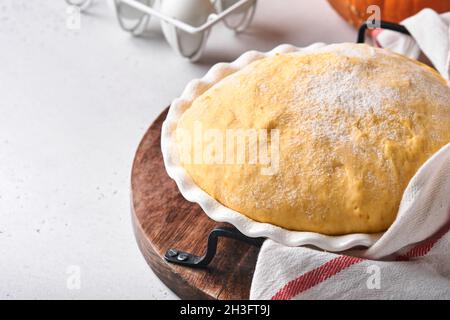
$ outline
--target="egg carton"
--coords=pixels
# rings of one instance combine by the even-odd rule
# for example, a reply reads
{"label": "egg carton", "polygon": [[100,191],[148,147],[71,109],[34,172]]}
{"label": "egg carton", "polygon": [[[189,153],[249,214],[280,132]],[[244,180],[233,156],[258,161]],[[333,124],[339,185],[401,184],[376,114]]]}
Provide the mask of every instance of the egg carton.
{"label": "egg carton", "polygon": [[[146,29],[151,17],[159,19],[164,36],[172,48],[180,55],[192,61],[198,60],[201,56],[212,27],[222,21],[227,27],[238,33],[244,31],[252,21],[256,7],[257,0],[112,0],[120,27],[124,30],[134,35],[139,35]],[[82,11],[88,8],[94,0],[65,0],[68,4],[76,6]]]}

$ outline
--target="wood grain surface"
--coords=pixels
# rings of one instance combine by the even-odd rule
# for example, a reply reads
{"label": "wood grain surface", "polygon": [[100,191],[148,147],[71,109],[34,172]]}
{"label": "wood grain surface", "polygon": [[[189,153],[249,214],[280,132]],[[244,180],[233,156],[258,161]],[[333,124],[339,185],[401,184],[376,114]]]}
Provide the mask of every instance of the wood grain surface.
{"label": "wood grain surface", "polygon": [[179,192],[175,182],[169,178],[165,170],[160,147],[161,127],[167,113],[167,108],[149,128],[142,140],[135,155],[131,178],[131,198],[132,218],[135,234],[139,247],[147,262],[158,277],[174,292],[182,299],[248,299],[251,281],[254,270],[259,249],[244,243],[229,239],[220,238],[216,257],[206,269],[194,269],[173,264],[166,262],[163,257],[167,249],[172,247],[198,255],[203,255],[206,249],[207,237],[210,231],[217,226],[226,226],[226,224],[219,224],[208,218],[198,205],[185,200]]}

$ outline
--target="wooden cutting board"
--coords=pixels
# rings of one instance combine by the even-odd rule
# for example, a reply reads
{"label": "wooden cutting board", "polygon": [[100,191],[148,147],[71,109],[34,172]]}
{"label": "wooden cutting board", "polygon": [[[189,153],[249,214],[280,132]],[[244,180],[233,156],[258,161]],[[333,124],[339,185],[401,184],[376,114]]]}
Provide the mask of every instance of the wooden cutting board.
{"label": "wooden cutting board", "polygon": [[164,254],[170,248],[175,248],[201,256],[206,251],[207,237],[211,229],[227,224],[219,224],[208,218],[199,206],[185,200],[179,192],[175,182],[169,178],[165,170],[160,147],[161,127],[167,113],[167,108],[155,121],[150,127],[142,139],[135,156],[131,178],[131,207],[134,230],[138,245],[142,253],[149,265],[155,273],[167,286],[182,299],[248,299],[251,281],[259,248],[235,240],[220,238],[218,245],[216,256],[207,268],[201,269],[195,269],[169,263],[164,260]]}

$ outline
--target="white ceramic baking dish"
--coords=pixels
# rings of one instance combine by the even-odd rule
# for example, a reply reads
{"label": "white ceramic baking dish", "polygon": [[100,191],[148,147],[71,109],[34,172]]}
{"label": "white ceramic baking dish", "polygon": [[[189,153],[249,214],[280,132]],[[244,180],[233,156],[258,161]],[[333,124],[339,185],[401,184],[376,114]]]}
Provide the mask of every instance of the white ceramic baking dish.
{"label": "white ceramic baking dish", "polygon": [[380,238],[381,234],[350,234],[339,236],[329,236],[312,232],[302,232],[289,230],[270,224],[255,221],[221,204],[196,185],[178,161],[178,152],[175,142],[175,130],[179,119],[184,112],[198,96],[225,77],[241,69],[256,60],[279,53],[296,52],[305,52],[317,50],[326,45],[322,43],[317,43],[305,48],[300,48],[289,45],[281,45],[266,53],[251,51],[245,53],[236,60],[230,63],[221,63],[214,65],[203,78],[191,80],[180,97],[174,100],[170,107],[167,118],[163,124],[161,141],[164,163],[168,174],[176,183],[182,195],[189,201],[198,203],[207,215],[212,219],[219,222],[226,222],[233,225],[246,236],[253,237],[265,237],[287,246],[311,245],[324,250],[337,252],[360,246],[367,247],[371,246],[376,240]]}

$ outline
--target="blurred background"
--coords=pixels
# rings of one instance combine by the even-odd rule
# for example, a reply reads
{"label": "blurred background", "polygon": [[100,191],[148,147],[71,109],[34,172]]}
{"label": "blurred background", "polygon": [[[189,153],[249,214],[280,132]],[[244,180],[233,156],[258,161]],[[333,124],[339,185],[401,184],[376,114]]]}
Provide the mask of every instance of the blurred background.
{"label": "blurred background", "polygon": [[131,226],[129,185],[131,166],[137,145],[150,124],[181,92],[188,81],[201,76],[215,63],[234,59],[247,50],[269,50],[283,42],[303,47],[315,42],[355,42],[357,32],[332,9],[326,0],[259,0],[253,22],[246,31],[237,35],[221,24],[213,27],[202,57],[194,64],[176,54],[166,42],[158,20],[152,19],[143,35],[135,37],[119,28],[114,11],[106,1],[97,0],[80,16],[78,28],[70,23],[74,13],[63,0],[1,0],[0,5],[0,290],[0,299],[69,299],[76,298],[159,299],[176,298],[150,270],[136,245]]}

